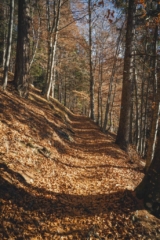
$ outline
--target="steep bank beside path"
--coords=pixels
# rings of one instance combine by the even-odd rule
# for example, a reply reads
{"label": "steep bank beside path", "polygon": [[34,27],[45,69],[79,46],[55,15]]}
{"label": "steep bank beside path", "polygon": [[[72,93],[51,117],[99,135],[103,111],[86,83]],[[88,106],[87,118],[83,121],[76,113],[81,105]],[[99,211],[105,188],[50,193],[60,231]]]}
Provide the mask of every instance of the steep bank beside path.
{"label": "steep bank beside path", "polygon": [[132,192],[143,176],[137,164],[130,164],[127,155],[114,144],[114,136],[107,134],[103,134],[96,125],[87,118],[82,116],[77,116],[71,113],[57,102],[53,100],[49,103],[39,95],[39,90],[32,89],[28,100],[20,99],[14,90],[0,93],[0,130],[1,134],[0,145],[0,213],[0,239],[71,239],[75,240],[96,239],[159,239],[160,233],[159,224],[159,220],[148,214],[143,208],[139,201],[137,201]]}

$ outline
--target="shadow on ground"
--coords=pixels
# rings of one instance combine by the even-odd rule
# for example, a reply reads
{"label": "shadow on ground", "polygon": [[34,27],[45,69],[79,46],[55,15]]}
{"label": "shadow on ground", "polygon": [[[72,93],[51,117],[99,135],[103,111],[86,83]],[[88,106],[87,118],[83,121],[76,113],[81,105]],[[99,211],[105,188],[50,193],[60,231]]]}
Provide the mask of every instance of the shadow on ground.
{"label": "shadow on ground", "polygon": [[[86,226],[82,229],[77,228],[72,231],[64,228],[63,233],[58,232],[58,226],[55,228],[53,223],[59,219],[74,218],[80,219],[104,215],[110,217],[111,215],[116,218],[115,220],[117,226],[125,227],[125,217],[130,216],[131,213],[139,208],[135,198],[133,197],[132,192],[128,191],[116,192],[108,194],[86,195],[74,195],[62,193],[56,193],[48,191],[46,189],[34,187],[27,183],[21,174],[15,172],[2,163],[0,165],[0,209],[1,213],[0,222],[0,236],[4,239],[11,237],[14,239],[20,239],[17,237],[22,237],[21,239],[28,239],[40,233],[44,240],[46,236],[56,236],[56,234],[61,235],[77,234],[84,239],[91,224]],[[118,216],[124,214],[124,224],[120,219],[118,223]],[[127,221],[132,221],[132,219],[128,219]]]}

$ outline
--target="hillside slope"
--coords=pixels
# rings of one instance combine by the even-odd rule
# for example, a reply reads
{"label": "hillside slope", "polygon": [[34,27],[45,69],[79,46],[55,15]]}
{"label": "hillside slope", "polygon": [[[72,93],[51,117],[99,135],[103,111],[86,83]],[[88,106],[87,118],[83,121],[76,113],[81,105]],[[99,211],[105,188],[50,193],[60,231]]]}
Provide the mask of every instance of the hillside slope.
{"label": "hillside slope", "polygon": [[0,239],[75,239],[91,239],[160,239],[160,221],[143,210],[142,204],[134,197],[133,190],[143,177],[138,164],[130,164],[127,156],[118,146],[114,144],[114,137],[110,134],[104,135],[95,124],[86,117],[73,114],[54,99],[48,102],[42,97],[37,89],[30,89],[29,99],[23,99],[19,97],[11,84],[9,84],[8,91],[4,92],[0,90],[0,133],[1,133],[0,144]]}

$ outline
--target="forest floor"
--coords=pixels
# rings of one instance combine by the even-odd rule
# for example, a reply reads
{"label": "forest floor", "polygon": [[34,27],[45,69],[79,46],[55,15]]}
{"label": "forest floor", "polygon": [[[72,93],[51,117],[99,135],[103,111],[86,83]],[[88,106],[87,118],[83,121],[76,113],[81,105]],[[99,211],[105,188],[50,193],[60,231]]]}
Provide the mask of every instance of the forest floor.
{"label": "forest floor", "polygon": [[0,91],[0,131],[1,135],[0,140],[0,239],[4,240],[25,239],[33,240],[54,239],[72,240],[117,239],[125,240],[138,239],[160,239],[160,220],[148,213],[143,207],[141,201],[137,200],[134,194],[134,190],[143,177],[142,166],[142,160],[136,160],[131,164],[129,157],[114,143],[116,137],[110,133],[106,134],[101,132],[98,126],[86,117],[72,114],[68,109],[64,107],[55,100],[48,102],[42,97],[37,89],[31,88],[28,100],[20,98],[10,83],[8,89],[6,92]]}

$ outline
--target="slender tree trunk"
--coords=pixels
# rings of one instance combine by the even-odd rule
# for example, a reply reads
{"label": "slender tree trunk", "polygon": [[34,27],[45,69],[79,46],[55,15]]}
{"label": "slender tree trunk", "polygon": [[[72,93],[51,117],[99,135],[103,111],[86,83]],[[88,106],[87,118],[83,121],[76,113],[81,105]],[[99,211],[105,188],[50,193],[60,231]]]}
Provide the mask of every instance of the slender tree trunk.
{"label": "slender tree trunk", "polygon": [[[53,47],[51,59],[51,64],[49,74],[49,81],[47,87],[47,91],[46,96],[49,101],[50,91],[51,93],[51,87],[53,83],[53,76],[55,64],[56,50],[58,36],[58,32],[56,29],[54,44],[53,42]],[[58,25],[57,26],[58,28]]]}
{"label": "slender tree trunk", "polygon": [[[154,73],[154,81],[156,86],[155,89],[155,100],[153,103],[153,114],[152,118],[150,135],[148,141],[148,148],[147,152],[146,165],[145,167],[146,171],[148,170],[150,165],[153,158],[153,156],[155,145],[156,138],[157,134],[158,126],[158,121],[160,110],[160,76],[157,77],[157,66],[158,68],[160,67],[156,65],[158,64],[159,66],[159,62],[156,57],[154,57],[154,61],[153,66],[155,72]],[[156,55],[157,49],[157,43],[158,31],[158,27],[157,25],[155,29],[154,46],[154,55]]]}
{"label": "slender tree trunk", "polygon": [[[55,90],[56,76],[56,70],[54,66],[53,80],[52,82],[51,93],[52,98],[55,98]],[[55,64],[56,66],[56,63]]]}
{"label": "slender tree trunk", "polygon": [[100,58],[99,61],[99,68],[98,72],[99,70],[98,75],[98,82],[99,86],[98,84],[98,90],[97,103],[97,115],[98,113],[97,119],[97,123],[99,126],[100,116]]}
{"label": "slender tree trunk", "polygon": [[112,71],[110,79],[109,88],[107,101],[106,106],[104,121],[103,128],[103,132],[105,132],[108,122],[109,111],[111,100],[112,95],[112,91],[114,79],[115,74],[116,70],[116,67],[117,59],[119,52],[120,48],[121,36],[123,27],[123,25],[119,35],[117,42],[117,46],[114,59],[113,68],[112,66]]}
{"label": "slender tree trunk", "polygon": [[48,32],[48,57],[47,66],[47,70],[45,82],[45,85],[42,91],[42,94],[47,95],[47,88],[49,84],[50,67],[52,54],[52,46],[53,42],[52,38],[52,34]]}
{"label": "slender tree trunk", "polygon": [[39,12],[38,21],[38,26],[39,24],[37,32],[37,36],[34,35],[36,35],[34,29],[33,24],[33,20],[32,23],[33,33],[34,39],[36,39],[35,45],[34,43],[33,46],[32,57],[29,64],[29,70],[30,70],[35,58],[38,48],[40,38],[41,30],[41,17]]}
{"label": "slender tree trunk", "polygon": [[144,109],[145,109],[144,112],[145,119],[144,120],[144,129],[143,144],[143,149],[142,156],[144,157],[146,156],[146,152],[147,138],[147,134],[148,118],[147,114],[148,104],[149,88],[149,80],[148,78],[146,89],[146,97]]}
{"label": "slender tree trunk", "polygon": [[135,128],[134,139],[134,143],[136,146],[138,151],[138,146],[139,130],[138,124],[139,110],[138,96],[138,92],[137,79],[137,73],[136,68],[135,66],[134,71],[133,81],[134,85],[133,83],[134,89],[135,104],[134,108],[135,106]]}
{"label": "slender tree trunk", "polygon": [[115,81],[113,93],[112,102],[110,108],[110,112],[112,112],[114,101],[116,93],[116,91],[117,79]]}
{"label": "slender tree trunk", "polygon": [[7,45],[6,50],[5,63],[4,68],[3,83],[3,90],[6,90],[8,78],[8,71],[10,60],[11,50],[12,40],[13,24],[14,8],[14,0],[10,0],[10,17],[9,21],[8,32]]}
{"label": "slender tree trunk", "polygon": [[61,104],[62,102],[62,79],[60,75],[58,83],[58,99]]}
{"label": "slender tree trunk", "polygon": [[64,81],[64,106],[66,106],[67,102],[67,92],[66,81],[67,83],[66,78],[66,72],[65,74],[64,78],[65,76]]}
{"label": "slender tree trunk", "polygon": [[144,108],[144,84],[145,78],[144,80],[145,76],[145,62],[144,60],[143,69],[143,73],[141,87],[141,101],[140,116],[140,128],[139,139],[139,143],[138,150],[140,154],[142,154],[143,138],[143,133],[144,129],[142,128],[144,128],[143,121],[144,116],[143,114],[144,110],[143,112]]}
{"label": "slender tree trunk", "polygon": [[3,22],[2,26],[1,24],[0,35],[0,68],[1,66],[4,70],[3,65],[3,53],[4,41],[4,37],[5,23],[4,19],[5,19],[4,13],[5,13],[4,9],[4,5],[1,4],[0,7],[0,16],[1,22]]}
{"label": "slender tree trunk", "polygon": [[97,121],[99,126],[101,126],[101,121],[102,117],[101,112],[102,96],[102,86],[103,72],[103,64],[100,60],[99,58],[99,79],[98,94],[98,102],[97,100],[98,104],[98,116]]}
{"label": "slender tree trunk", "polygon": [[48,0],[47,3],[47,9],[48,27],[49,40],[48,43],[48,60],[47,73],[46,80],[44,88],[43,93],[49,101],[49,97],[51,92],[51,87],[53,87],[53,79],[55,63],[56,52],[58,36],[58,27],[60,18],[61,0],[57,0],[59,1],[54,2],[54,18],[52,24],[51,23],[50,8]]}
{"label": "slender tree trunk", "polygon": [[122,149],[126,151],[128,150],[129,141],[130,121],[131,107],[132,95],[131,97],[132,89],[132,74],[133,70],[132,68],[133,60],[132,56],[133,48],[132,43],[133,45],[133,37],[134,15],[135,5],[134,0],[130,0],[129,2],[128,13],[127,23],[126,38],[126,43],[124,61],[123,82],[122,97],[121,104],[120,119],[116,142]]}
{"label": "slender tree trunk", "polygon": [[5,64],[6,55],[7,41],[7,29],[5,25],[6,20],[8,16],[7,15],[7,10],[4,6],[3,12],[3,16],[0,17],[3,19],[3,52],[2,56],[3,54],[2,61],[2,66],[4,70]]}
{"label": "slender tree trunk", "polygon": [[132,145],[133,141],[133,101],[131,104],[131,108],[130,121],[130,130],[129,137],[129,141]]}
{"label": "slender tree trunk", "polygon": [[100,123],[101,129],[103,125],[103,99],[102,94],[102,90],[101,88],[100,102],[100,114],[101,118],[99,119],[101,120]]}
{"label": "slender tree trunk", "polygon": [[6,53],[7,43],[7,39],[6,41],[7,37],[6,34],[7,36],[6,29],[4,29],[3,43],[3,60],[2,65],[4,70],[5,64],[5,59]]}
{"label": "slender tree trunk", "polygon": [[89,65],[90,81],[90,112],[91,110],[90,114],[90,118],[93,120],[95,120],[94,105],[94,82],[93,71],[92,54],[92,22],[91,5],[91,0],[88,0],[88,7],[89,21],[88,19],[89,23]]}

